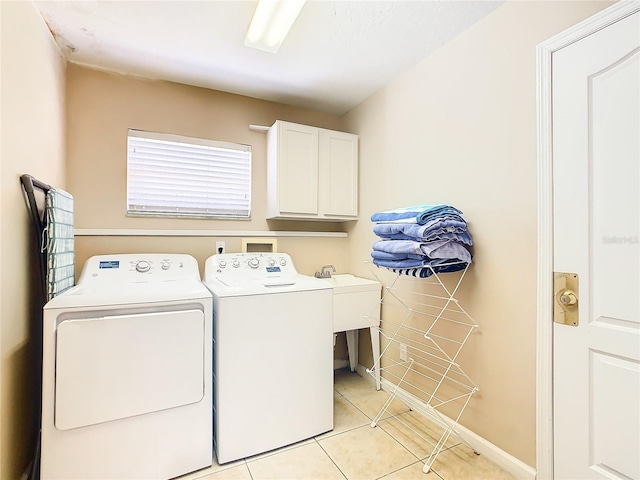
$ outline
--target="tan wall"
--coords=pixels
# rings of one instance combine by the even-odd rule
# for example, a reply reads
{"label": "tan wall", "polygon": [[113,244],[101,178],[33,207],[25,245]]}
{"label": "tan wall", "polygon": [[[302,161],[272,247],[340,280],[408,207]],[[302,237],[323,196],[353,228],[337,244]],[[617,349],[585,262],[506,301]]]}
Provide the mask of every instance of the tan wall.
{"label": "tan wall", "polygon": [[[156,237],[138,236],[128,237],[118,236],[112,237],[100,236],[98,237],[76,237],[75,245],[76,251],[76,267],[78,271],[89,257],[97,254],[132,253],[187,253],[194,256],[199,264],[202,276],[204,263],[208,257],[214,254],[216,240],[225,240],[227,252],[241,252],[241,237]],[[279,251],[287,253],[291,256],[298,271],[303,274],[312,275],[323,265],[331,263],[344,273],[349,265],[349,255],[348,238],[325,238],[287,237],[277,239],[277,246]]]}
{"label": "tan wall", "polygon": [[64,62],[45,24],[32,2],[4,2],[0,3],[1,19],[1,89],[2,111],[1,134],[1,205],[0,296],[1,302],[0,333],[1,343],[0,478],[9,480],[20,478],[32,456],[38,427],[39,391],[40,387],[38,368],[41,347],[34,331],[41,323],[41,306],[38,295],[39,273],[34,252],[35,248],[34,233],[20,185],[19,176],[26,172],[44,182],[65,189],[64,115],[65,75]]}
{"label": "tan wall", "polygon": [[[462,305],[480,325],[479,333],[473,335],[463,351],[460,364],[481,389],[461,418],[462,424],[527,464],[535,466],[536,223],[536,94],[535,45],[609,5],[604,2],[508,2],[364,102],[345,116],[346,127],[361,137],[361,215],[365,217],[376,211],[414,204],[449,203],[463,210],[475,243],[475,260],[459,296]],[[350,230],[351,271],[366,275],[362,261],[368,257],[371,243],[375,240],[370,223],[361,220]]]}
{"label": "tan wall", "polygon": [[[207,234],[217,231],[320,230],[339,230],[345,227],[336,224],[292,223],[284,221],[267,221],[265,217],[266,195],[266,134],[249,130],[249,124],[272,125],[276,118],[333,129],[342,129],[342,121],[339,117],[241,96],[168,82],[146,80],[98,71],[75,65],[68,65],[67,96],[68,188],[75,198],[75,222],[78,229],[122,229],[203,230]],[[147,130],[252,145],[252,221],[143,218],[126,216],[126,144],[128,128]],[[77,271],[89,256],[102,253],[131,252],[181,252],[193,254],[201,263],[214,252],[215,240],[226,240],[227,252],[240,251],[241,237],[202,237],[77,237]],[[313,273],[323,264],[332,263],[344,271],[348,264],[347,239],[309,238],[278,238],[279,250],[291,254],[300,273]]]}

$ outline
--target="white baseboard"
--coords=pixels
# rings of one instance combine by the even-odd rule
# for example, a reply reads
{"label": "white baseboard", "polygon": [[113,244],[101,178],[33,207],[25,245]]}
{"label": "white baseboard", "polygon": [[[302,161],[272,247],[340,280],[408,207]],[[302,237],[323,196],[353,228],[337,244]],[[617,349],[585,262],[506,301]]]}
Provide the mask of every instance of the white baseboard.
{"label": "white baseboard", "polygon": [[[455,430],[462,439],[472,448],[478,453],[483,455],[510,473],[519,480],[536,480],[536,470],[498,447],[487,440],[461,425],[457,423]],[[397,392],[398,398],[406,403],[411,408],[415,408],[415,410],[420,410],[419,405],[424,405],[423,401],[403,389],[399,388]],[[375,387],[375,379],[366,370],[362,365],[357,365],[357,373],[367,380]],[[395,386],[383,378],[381,382],[383,390],[388,391]],[[452,425],[455,422],[442,414],[442,417]]]}
{"label": "white baseboard", "polygon": [[334,359],[334,370],[345,368],[349,366],[349,361],[345,359]]}
{"label": "white baseboard", "polygon": [[356,371],[359,375],[365,379],[375,387],[376,383],[375,379],[372,375],[367,372],[367,368],[359,364],[356,367]]}
{"label": "white baseboard", "polygon": [[463,426],[459,424],[456,427],[456,432],[478,453],[483,455],[510,473],[519,480],[536,480],[536,470],[532,467],[519,460],[482,437]]}

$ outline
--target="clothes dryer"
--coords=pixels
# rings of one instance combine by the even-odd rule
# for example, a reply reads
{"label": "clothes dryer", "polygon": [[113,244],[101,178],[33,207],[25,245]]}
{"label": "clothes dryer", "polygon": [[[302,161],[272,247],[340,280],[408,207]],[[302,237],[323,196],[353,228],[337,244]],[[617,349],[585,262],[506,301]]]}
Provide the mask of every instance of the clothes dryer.
{"label": "clothes dryer", "polygon": [[188,255],[164,254],[97,255],[86,262],[77,285],[47,303],[44,307],[41,480],[102,479],[169,479],[212,465],[212,295],[202,284],[196,260]]}
{"label": "clothes dryer", "polygon": [[281,253],[216,254],[205,262],[205,283],[214,295],[214,436],[217,459],[221,464],[288,445],[333,429],[333,347],[332,288],[328,281],[298,274],[289,255]]}

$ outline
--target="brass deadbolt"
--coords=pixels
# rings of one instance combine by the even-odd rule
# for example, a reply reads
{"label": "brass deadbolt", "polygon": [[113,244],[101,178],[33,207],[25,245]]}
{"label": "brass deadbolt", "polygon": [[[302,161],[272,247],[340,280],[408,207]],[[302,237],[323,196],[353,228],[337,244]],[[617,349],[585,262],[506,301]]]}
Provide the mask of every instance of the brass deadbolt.
{"label": "brass deadbolt", "polygon": [[554,272],[554,322],[575,327],[579,326],[579,311],[578,304],[579,276],[575,273]]}
{"label": "brass deadbolt", "polygon": [[576,305],[577,301],[577,297],[575,293],[573,291],[569,290],[565,290],[565,291],[561,293],[559,299],[562,304],[568,307]]}

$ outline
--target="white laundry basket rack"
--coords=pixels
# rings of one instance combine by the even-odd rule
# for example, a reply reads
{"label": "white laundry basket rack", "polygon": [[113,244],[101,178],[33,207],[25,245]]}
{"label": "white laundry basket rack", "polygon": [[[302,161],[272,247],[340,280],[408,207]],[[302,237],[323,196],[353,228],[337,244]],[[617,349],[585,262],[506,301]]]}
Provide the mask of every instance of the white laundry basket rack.
{"label": "white laundry basket rack", "polygon": [[471,335],[479,327],[454,297],[468,270],[468,265],[458,272],[443,274],[431,269],[431,275],[426,278],[418,278],[396,273],[367,262],[372,273],[383,286],[383,294],[380,301],[380,319],[381,353],[367,373],[375,376],[375,367],[380,366],[382,388],[391,394],[371,424],[374,428],[385,415],[395,398],[434,423],[435,429],[426,431],[402,420],[401,415],[395,416],[396,420],[421,438],[424,442],[421,446],[430,452],[422,469],[427,474],[452,434],[464,442],[456,430],[459,419],[472,397],[479,389],[458,363],[459,355]]}

